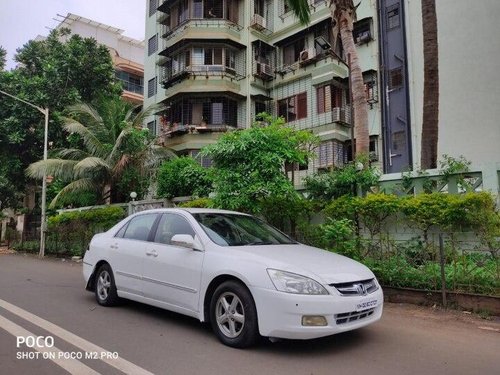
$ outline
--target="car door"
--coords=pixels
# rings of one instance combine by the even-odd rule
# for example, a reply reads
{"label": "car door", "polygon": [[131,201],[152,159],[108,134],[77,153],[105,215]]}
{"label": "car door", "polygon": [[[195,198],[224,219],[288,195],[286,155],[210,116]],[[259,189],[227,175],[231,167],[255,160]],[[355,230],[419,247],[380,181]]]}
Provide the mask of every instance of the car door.
{"label": "car door", "polygon": [[144,296],[174,306],[192,311],[198,311],[198,303],[204,252],[183,247],[171,245],[171,237],[176,234],[188,234],[195,237],[196,233],[187,219],[180,214],[174,213],[163,213],[157,226],[153,242],[148,243],[148,249],[144,257],[143,270]]}
{"label": "car door", "polygon": [[142,295],[142,281],[141,279],[144,253],[147,249],[147,245],[154,225],[160,214],[142,214],[134,217],[120,229],[112,240],[110,246],[110,262],[113,270],[115,281],[118,291],[138,295]]}

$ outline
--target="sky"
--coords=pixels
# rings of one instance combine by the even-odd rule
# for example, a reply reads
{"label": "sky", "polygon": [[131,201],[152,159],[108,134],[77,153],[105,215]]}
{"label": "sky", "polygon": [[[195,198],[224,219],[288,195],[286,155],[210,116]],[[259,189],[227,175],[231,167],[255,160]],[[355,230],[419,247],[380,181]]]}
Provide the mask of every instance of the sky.
{"label": "sky", "polygon": [[142,40],[144,39],[145,25],[145,14],[146,0],[0,0],[0,45],[7,50],[7,70],[15,66],[13,59],[16,49],[22,47],[25,43],[39,35],[47,36],[50,30],[59,24],[57,19],[61,20],[58,14],[65,16],[71,13],[124,30],[123,35]]}

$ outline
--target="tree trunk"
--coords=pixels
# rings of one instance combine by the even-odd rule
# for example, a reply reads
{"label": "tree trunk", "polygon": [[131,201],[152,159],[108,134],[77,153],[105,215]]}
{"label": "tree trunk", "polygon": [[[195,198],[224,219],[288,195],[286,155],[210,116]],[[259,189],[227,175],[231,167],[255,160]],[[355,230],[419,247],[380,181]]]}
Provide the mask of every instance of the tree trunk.
{"label": "tree trunk", "polygon": [[422,0],[421,6],[422,12],[423,40],[424,70],[423,120],[421,139],[421,169],[437,168],[438,145],[439,96],[438,42],[437,25],[436,4],[435,0]]}
{"label": "tree trunk", "polygon": [[[365,90],[362,72],[352,33],[355,8],[352,6],[347,6],[344,4],[341,6],[334,1],[330,8],[333,19],[337,22],[344,51],[346,56],[350,55],[350,76],[352,91],[352,100],[351,105],[353,106],[354,118],[350,120],[354,127],[354,134],[356,141],[355,150],[357,154],[369,154],[369,148],[368,113]],[[348,1],[351,5],[353,1]]]}

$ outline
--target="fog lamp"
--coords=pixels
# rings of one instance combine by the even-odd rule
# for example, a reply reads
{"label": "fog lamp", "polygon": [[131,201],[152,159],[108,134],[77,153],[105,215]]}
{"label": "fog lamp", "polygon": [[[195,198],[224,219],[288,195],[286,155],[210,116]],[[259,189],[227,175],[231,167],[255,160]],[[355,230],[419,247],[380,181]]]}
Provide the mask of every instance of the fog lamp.
{"label": "fog lamp", "polygon": [[323,316],[303,316],[302,319],[302,325],[305,326],[325,326],[327,325],[327,321],[325,317]]}

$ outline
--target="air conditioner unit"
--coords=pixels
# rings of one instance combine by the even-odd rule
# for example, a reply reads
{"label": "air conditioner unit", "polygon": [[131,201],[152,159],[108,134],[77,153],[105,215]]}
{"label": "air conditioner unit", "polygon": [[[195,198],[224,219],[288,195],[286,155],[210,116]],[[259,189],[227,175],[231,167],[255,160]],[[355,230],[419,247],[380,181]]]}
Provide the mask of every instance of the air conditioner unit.
{"label": "air conditioner unit", "polygon": [[263,79],[272,79],[273,77],[273,71],[272,67],[268,64],[259,62],[256,62],[256,75]]}
{"label": "air conditioner unit", "polygon": [[254,14],[251,20],[251,22],[250,26],[255,29],[260,31],[267,28],[266,18],[258,14]]}
{"label": "air conditioner unit", "polygon": [[365,31],[363,32],[358,34],[356,38],[356,42],[357,44],[361,44],[369,42],[372,38],[371,37],[370,31]]}
{"label": "air conditioner unit", "polygon": [[350,124],[350,113],[348,108],[346,108],[336,107],[332,109],[332,122],[339,122],[347,124]]}
{"label": "air conditioner unit", "polygon": [[314,48],[309,48],[300,52],[299,58],[299,62],[303,63],[314,58],[316,54],[316,52]]}

